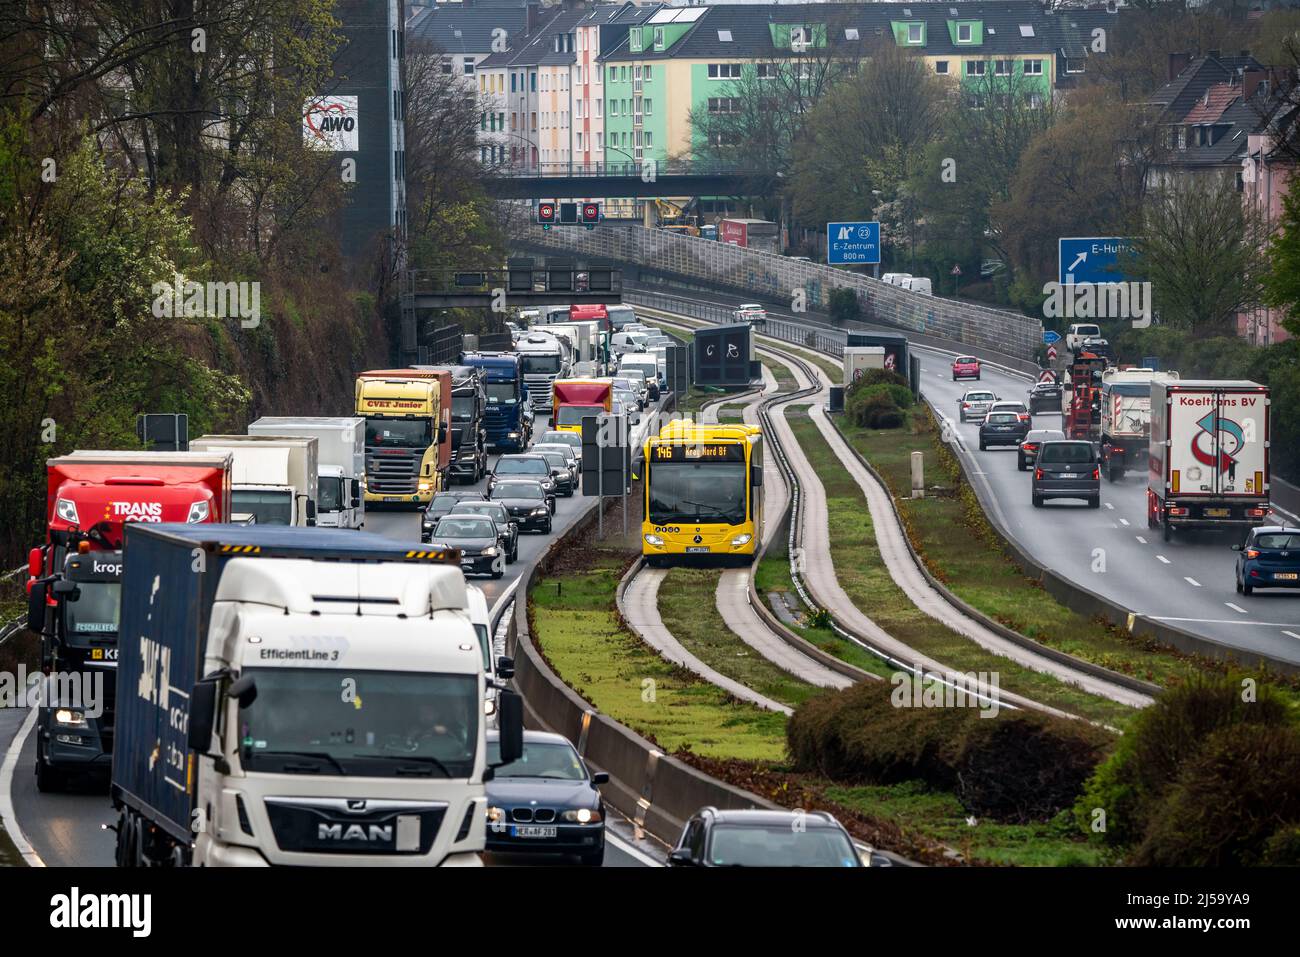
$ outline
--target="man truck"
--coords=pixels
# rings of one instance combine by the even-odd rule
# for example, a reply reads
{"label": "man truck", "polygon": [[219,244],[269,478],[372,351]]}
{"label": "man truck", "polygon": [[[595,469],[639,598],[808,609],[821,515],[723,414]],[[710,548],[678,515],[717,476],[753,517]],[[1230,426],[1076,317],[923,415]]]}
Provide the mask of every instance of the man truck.
{"label": "man truck", "polygon": [[[486,819],[485,777],[490,776],[485,737],[486,681],[481,648],[470,619],[458,552],[424,551],[368,533],[323,529],[159,526],[132,528],[126,538],[122,592],[120,682],[111,792],[116,811],[116,860],[119,866],[359,866],[475,865],[484,846]],[[517,694],[498,688],[495,705],[502,742],[501,764],[517,759],[522,752],[522,707]],[[510,678],[513,662],[503,658],[496,672]]]}
{"label": "man truck", "polygon": [[47,542],[31,550],[28,559],[28,627],[41,638],[41,667],[51,694],[43,696],[37,713],[35,766],[38,789],[44,792],[62,790],[72,776],[107,776],[111,757],[118,649],[118,613],[123,532],[127,523],[179,522],[197,524],[228,520],[231,512],[231,459],[228,454],[136,451],[79,451],[47,461]]}
{"label": "man truck", "polygon": [[1250,381],[1157,379],[1152,380],[1149,451],[1148,526],[1162,529],[1164,541],[1169,541],[1174,529],[1191,527],[1244,529],[1264,524],[1270,508],[1270,399],[1268,387]]}
{"label": "man truck", "polygon": [[361,489],[365,459],[365,422],[360,417],[309,417],[265,416],[248,425],[248,435],[274,436],[313,437],[317,439],[317,471],[316,522],[317,526],[358,529],[364,526],[364,506]]}
{"label": "man truck", "polygon": [[516,343],[516,351],[519,356],[522,372],[535,412],[549,413],[552,408],[552,385],[555,380],[569,375],[571,361],[571,351],[567,341],[550,334],[531,330]]}
{"label": "man truck", "polygon": [[235,514],[251,514],[258,525],[312,526],[316,524],[318,484],[318,440],[314,437],[298,437],[283,435],[205,435],[191,441],[191,449],[231,454],[233,463],[232,507]]}
{"label": "man truck", "polygon": [[486,408],[485,417],[486,440],[490,448],[498,452],[519,453],[526,449],[531,439],[533,414],[527,384],[523,377],[520,356],[507,352],[466,353],[461,359],[462,364],[482,369],[485,377]]}
{"label": "man truck", "polygon": [[355,392],[355,413],[366,420],[365,457],[365,500],[368,504],[424,506],[443,488],[450,463],[451,378],[449,373],[433,370],[398,369],[366,371],[357,376]]}

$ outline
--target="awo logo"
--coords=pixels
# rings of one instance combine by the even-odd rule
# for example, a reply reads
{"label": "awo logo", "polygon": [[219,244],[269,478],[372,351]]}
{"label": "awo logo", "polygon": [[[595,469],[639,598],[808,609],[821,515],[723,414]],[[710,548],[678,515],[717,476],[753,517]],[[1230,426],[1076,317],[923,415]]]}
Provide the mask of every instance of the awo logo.
{"label": "awo logo", "polygon": [[325,96],[308,100],[304,107],[303,131],[304,143],[310,148],[325,151],[339,151],[350,152],[359,150],[358,100],[357,96]]}
{"label": "awo logo", "polygon": [[125,521],[151,522],[162,523],[162,504],[158,502],[124,502],[112,501],[107,504],[105,517]]}

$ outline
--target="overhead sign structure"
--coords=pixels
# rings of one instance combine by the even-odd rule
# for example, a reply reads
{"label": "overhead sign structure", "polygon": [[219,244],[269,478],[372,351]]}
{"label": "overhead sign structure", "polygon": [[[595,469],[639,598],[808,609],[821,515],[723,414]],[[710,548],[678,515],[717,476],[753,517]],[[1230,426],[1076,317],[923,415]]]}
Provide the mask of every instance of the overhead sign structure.
{"label": "overhead sign structure", "polygon": [[827,264],[832,265],[875,265],[881,263],[880,222],[844,222],[827,224]]}
{"label": "overhead sign structure", "polygon": [[1062,284],[1101,284],[1133,281],[1138,278],[1124,274],[1119,260],[1121,255],[1133,252],[1134,240],[1126,237],[1083,237],[1079,238],[1059,238],[1058,243],[1058,282]]}
{"label": "overhead sign structure", "polygon": [[303,142],[310,148],[323,151],[356,152],[359,148],[358,96],[327,96],[311,98],[304,104],[303,123]]}

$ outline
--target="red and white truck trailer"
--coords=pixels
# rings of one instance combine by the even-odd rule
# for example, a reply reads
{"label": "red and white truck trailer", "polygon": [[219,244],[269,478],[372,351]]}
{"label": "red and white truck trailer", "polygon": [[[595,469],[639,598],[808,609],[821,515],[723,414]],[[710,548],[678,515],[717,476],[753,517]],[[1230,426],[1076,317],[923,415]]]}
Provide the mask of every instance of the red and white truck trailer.
{"label": "red and white truck trailer", "polygon": [[1251,381],[1156,379],[1151,382],[1151,421],[1149,450],[1148,527],[1162,529],[1165,542],[1169,540],[1174,528],[1248,528],[1264,524],[1269,513],[1270,451],[1269,388]]}

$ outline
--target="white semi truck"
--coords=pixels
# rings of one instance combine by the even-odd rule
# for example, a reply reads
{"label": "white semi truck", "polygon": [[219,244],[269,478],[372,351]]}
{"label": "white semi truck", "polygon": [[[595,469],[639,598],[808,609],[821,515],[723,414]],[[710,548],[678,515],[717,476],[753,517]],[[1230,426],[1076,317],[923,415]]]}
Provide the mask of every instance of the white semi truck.
{"label": "white semi truck", "polygon": [[1151,419],[1151,383],[1157,376],[1166,380],[1178,380],[1178,372],[1157,372],[1152,368],[1141,367],[1121,370],[1112,368],[1103,370],[1100,401],[1102,470],[1108,481],[1116,481],[1130,470],[1142,472],[1146,471]]}
{"label": "white semi truck", "polygon": [[257,525],[311,526],[316,524],[318,484],[318,440],[313,437],[298,437],[290,435],[206,435],[190,441],[190,450],[229,453],[233,456],[232,479],[232,508],[234,513],[252,515]]}
{"label": "white semi truck", "polygon": [[515,344],[515,352],[519,356],[522,373],[533,408],[537,412],[549,414],[552,409],[552,385],[556,379],[568,376],[572,362],[571,351],[568,341],[547,333],[530,330],[527,335],[520,338]]}
{"label": "white semi truck", "polygon": [[[488,682],[480,639],[472,625],[458,553],[423,551],[361,531],[229,526],[132,525],[126,537],[112,799],[118,811],[116,860],[119,866],[478,866],[485,840],[488,757],[485,738]],[[519,757],[522,748],[522,707],[517,694],[494,687],[502,765]],[[505,657],[495,663],[498,677],[510,678],[514,665]]]}
{"label": "white semi truck", "polygon": [[316,524],[321,527],[360,528],[364,525],[364,504],[361,486],[364,477],[365,459],[365,419],[360,417],[307,417],[265,416],[248,426],[248,435],[311,437],[317,438],[317,467]]}

